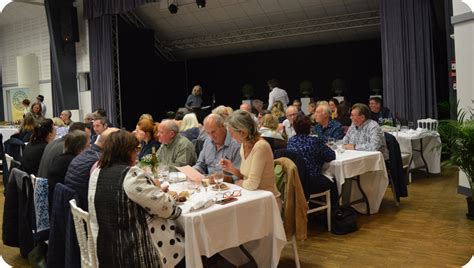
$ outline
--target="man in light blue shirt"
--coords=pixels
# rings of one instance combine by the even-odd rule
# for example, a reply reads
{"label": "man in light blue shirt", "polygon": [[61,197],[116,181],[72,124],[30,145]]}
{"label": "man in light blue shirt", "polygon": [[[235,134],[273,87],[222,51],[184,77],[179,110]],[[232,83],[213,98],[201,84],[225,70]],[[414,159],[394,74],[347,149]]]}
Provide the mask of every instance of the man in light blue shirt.
{"label": "man in light blue shirt", "polygon": [[384,134],[378,123],[371,119],[370,118],[370,110],[368,106],[364,104],[358,103],[352,106],[351,116],[352,124],[343,140],[345,149],[364,151],[380,151],[383,155],[385,160],[388,160],[389,156]]}
{"label": "man in light blue shirt", "polygon": [[[205,141],[196,163],[193,167],[201,173],[206,174],[211,174],[216,170],[223,170],[218,163],[223,159],[229,159],[236,168],[240,167],[241,158],[240,157],[240,146],[231,136],[228,132],[224,124],[224,120],[220,115],[214,114],[210,114],[203,120],[204,128],[208,136]],[[237,178],[231,178],[230,176],[226,176],[225,180],[232,183]]]}

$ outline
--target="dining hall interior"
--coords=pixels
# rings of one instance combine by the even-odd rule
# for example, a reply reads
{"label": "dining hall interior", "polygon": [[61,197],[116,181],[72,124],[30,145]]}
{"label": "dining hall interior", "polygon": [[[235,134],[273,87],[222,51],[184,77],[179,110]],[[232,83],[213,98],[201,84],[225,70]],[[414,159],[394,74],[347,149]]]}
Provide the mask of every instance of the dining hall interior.
{"label": "dining hall interior", "polygon": [[364,267],[418,267],[461,266],[474,263],[474,155],[474,65],[474,0],[23,0],[0,0],[0,121],[2,181],[0,185],[0,267]]}

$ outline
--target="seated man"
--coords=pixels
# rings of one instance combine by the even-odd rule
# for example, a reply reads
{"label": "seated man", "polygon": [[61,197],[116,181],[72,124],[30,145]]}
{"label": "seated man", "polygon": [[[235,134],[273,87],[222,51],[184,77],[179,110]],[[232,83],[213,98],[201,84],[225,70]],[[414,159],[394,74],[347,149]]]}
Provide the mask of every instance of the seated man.
{"label": "seated man", "polygon": [[193,143],[183,136],[179,135],[179,128],[174,120],[164,120],[159,124],[157,136],[161,145],[156,154],[157,158],[159,164],[167,165],[173,167],[178,167],[188,165],[194,165],[196,162],[196,154],[195,149]]}
{"label": "seated man", "polygon": [[299,113],[297,108],[295,106],[291,105],[286,109],[286,119],[283,121],[284,131],[285,132],[288,139],[295,135],[296,135],[296,133],[293,127],[293,122],[296,117]]}
{"label": "seated man", "polygon": [[317,134],[320,139],[325,143],[326,143],[329,137],[333,138],[338,141],[344,137],[344,133],[342,127],[340,123],[331,119],[331,110],[328,105],[321,104],[317,107],[314,116],[317,123],[314,129],[314,133]]}
{"label": "seated man", "polygon": [[91,147],[85,150],[74,158],[69,165],[64,180],[64,184],[74,190],[78,194],[79,198],[79,205],[83,210],[88,211],[88,197],[89,181],[91,173],[91,170],[94,165],[99,159],[101,151],[104,149],[106,139],[110,133],[120,130],[117,128],[109,128],[105,130],[95,144],[91,144]]}
{"label": "seated man", "polygon": [[389,157],[386,143],[383,131],[375,121],[370,119],[370,111],[368,105],[357,103],[352,106],[351,114],[352,124],[343,140],[345,149],[365,151],[381,151],[386,161]]}
{"label": "seated man", "polygon": [[[194,168],[204,174],[212,174],[217,168],[221,169],[219,162],[223,159],[229,159],[235,167],[240,167],[240,145],[232,138],[230,133],[227,130],[224,124],[224,119],[220,116],[216,114],[209,114],[204,120],[204,128],[207,134],[207,137]],[[232,178],[225,176],[225,181],[232,182],[237,180],[237,176]]]}
{"label": "seated man", "polygon": [[371,119],[375,121],[380,124],[384,118],[388,118],[392,119],[393,117],[389,109],[385,107],[382,107],[382,102],[380,97],[371,97],[369,100],[370,113]]}

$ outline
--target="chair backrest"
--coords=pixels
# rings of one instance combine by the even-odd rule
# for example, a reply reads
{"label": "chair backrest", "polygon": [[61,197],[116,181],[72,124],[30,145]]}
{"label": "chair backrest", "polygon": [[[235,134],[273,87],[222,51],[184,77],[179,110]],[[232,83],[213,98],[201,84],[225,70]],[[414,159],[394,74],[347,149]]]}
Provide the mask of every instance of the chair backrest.
{"label": "chair backrest", "polygon": [[279,165],[281,166],[283,187],[282,198],[283,203],[282,206],[282,213],[284,224],[285,232],[288,238],[295,234],[297,240],[303,240],[307,238],[307,216],[308,206],[301,184],[298,173],[297,167],[291,159],[285,157],[274,159],[274,166]]}
{"label": "chair backrest", "polygon": [[82,267],[97,267],[96,260],[97,262],[95,247],[94,242],[92,236],[89,213],[84,211],[77,206],[75,198],[69,201],[71,209],[71,212],[73,216],[76,233],[80,250],[81,256],[81,261]]}
{"label": "chair backrest", "polygon": [[284,140],[268,137],[261,137],[263,138],[269,143],[273,151],[280,149],[286,149],[287,145],[287,142]]}
{"label": "chair backrest", "polygon": [[9,155],[5,153],[5,156],[7,168],[9,171],[11,166],[12,160],[14,160],[14,158]]}
{"label": "chair backrest", "polygon": [[296,166],[298,170],[298,174],[300,178],[301,184],[303,188],[305,196],[305,197],[308,201],[309,197],[310,193],[311,194],[309,190],[311,188],[308,186],[311,182],[311,179],[305,163],[303,158],[301,156],[294,152],[286,149],[281,149],[274,151],[274,159],[280,158],[281,157],[285,157],[291,159]]}

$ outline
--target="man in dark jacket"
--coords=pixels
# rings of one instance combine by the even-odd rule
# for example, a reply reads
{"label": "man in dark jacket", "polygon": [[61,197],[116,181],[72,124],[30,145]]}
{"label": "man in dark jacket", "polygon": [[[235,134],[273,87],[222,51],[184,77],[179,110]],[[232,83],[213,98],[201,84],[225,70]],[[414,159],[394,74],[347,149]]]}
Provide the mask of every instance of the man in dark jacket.
{"label": "man in dark jacket", "polygon": [[91,169],[95,163],[99,160],[100,152],[102,150],[104,145],[107,138],[110,133],[115,132],[119,130],[118,128],[109,128],[102,133],[96,144],[92,144],[90,148],[85,150],[80,154],[73,159],[69,165],[64,181],[64,184],[73,190],[78,194],[80,207],[85,211],[88,211],[88,192],[89,180],[91,172]]}

